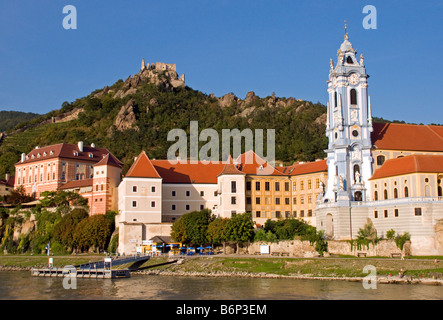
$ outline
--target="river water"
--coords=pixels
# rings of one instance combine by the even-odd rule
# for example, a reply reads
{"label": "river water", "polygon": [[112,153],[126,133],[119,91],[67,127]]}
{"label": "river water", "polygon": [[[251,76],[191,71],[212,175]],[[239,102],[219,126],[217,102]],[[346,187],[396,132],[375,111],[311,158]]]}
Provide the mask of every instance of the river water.
{"label": "river water", "polygon": [[76,289],[65,289],[63,285],[63,278],[46,278],[32,277],[28,271],[0,271],[0,300],[113,300],[118,299],[128,300],[132,299],[143,300],[356,300],[443,300],[443,286],[402,284],[377,284],[377,289],[365,289],[361,282],[285,279],[184,277],[145,275],[132,274],[131,278],[119,279],[77,279]]}

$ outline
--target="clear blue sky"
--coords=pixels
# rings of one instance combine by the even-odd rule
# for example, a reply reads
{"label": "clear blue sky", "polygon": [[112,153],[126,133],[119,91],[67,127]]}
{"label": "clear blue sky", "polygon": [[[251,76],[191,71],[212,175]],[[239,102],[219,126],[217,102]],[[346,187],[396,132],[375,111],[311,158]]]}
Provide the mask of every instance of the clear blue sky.
{"label": "clear blue sky", "polygon": [[[420,123],[443,123],[443,92],[441,88],[443,69],[443,2],[439,0],[416,1],[402,0],[377,1],[337,0],[296,1],[248,0],[171,0],[165,1],[143,0],[120,1],[38,0],[1,1],[0,9],[0,110],[14,110],[44,113],[59,108],[64,101],[72,101],[138,72],[142,57],[148,62],[176,63],[178,74],[186,73],[186,84],[194,89],[220,96],[230,92],[243,99],[248,91],[253,91],[262,98],[275,92],[277,96],[298,98],[325,104],[327,99],[326,82],[329,70],[329,58],[336,60],[336,52],[343,39],[343,21],[347,19],[350,40],[358,53],[364,52],[374,116]],[[70,4],[77,8],[77,30],[65,30],[62,25],[64,6]],[[377,30],[363,29],[363,7],[370,4],[377,8]]]}

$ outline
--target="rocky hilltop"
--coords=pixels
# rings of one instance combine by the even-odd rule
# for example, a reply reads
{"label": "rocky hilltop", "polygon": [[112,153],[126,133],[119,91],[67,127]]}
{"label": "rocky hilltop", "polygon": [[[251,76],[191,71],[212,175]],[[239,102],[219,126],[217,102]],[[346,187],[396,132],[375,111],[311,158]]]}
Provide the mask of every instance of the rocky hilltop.
{"label": "rocky hilltop", "polygon": [[326,106],[294,98],[277,97],[274,93],[266,97],[259,97],[251,90],[243,100],[231,93],[218,97],[195,90],[185,85],[185,74],[179,75],[176,70],[176,65],[158,62],[150,64],[142,60],[141,68],[137,73],[103,88],[95,90],[85,97],[79,98],[72,102],[64,102],[61,108],[18,125],[0,144],[0,175],[14,172],[14,164],[22,152],[27,153],[37,145],[48,145],[62,142],[75,143],[79,141],[94,143],[100,147],[106,147],[125,163],[124,170],[128,168],[134,158],[143,148],[151,158],[165,158],[169,147],[173,142],[167,141],[167,133],[174,128],[188,130],[190,120],[198,120],[200,129],[213,128],[221,133],[222,128],[235,129],[276,129],[276,157],[285,162],[316,160],[323,157],[327,142],[324,132],[325,126]]}

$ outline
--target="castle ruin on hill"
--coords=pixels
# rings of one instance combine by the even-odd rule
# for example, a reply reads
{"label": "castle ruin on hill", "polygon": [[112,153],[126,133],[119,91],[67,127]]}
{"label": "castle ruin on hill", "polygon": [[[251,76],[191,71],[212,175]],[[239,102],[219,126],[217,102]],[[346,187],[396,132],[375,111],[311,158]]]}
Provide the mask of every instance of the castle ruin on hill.
{"label": "castle ruin on hill", "polygon": [[151,63],[145,63],[145,59],[143,57],[141,65],[140,73],[142,73],[146,70],[154,70],[158,72],[163,72],[165,71],[168,76],[172,86],[175,87],[184,87],[185,85],[185,75],[183,74],[179,77],[176,71],[176,64],[170,64],[161,62]]}

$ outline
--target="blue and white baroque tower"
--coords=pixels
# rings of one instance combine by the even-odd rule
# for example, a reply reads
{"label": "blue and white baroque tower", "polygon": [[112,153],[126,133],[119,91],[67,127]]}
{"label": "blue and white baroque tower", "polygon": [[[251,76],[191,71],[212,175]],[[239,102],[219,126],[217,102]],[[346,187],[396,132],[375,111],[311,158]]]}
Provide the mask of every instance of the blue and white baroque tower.
{"label": "blue and white baroque tower", "polygon": [[337,52],[337,62],[335,67],[331,58],[328,85],[328,100],[326,132],[329,142],[327,151],[328,177],[325,193],[323,197],[323,202],[360,201],[366,201],[366,195],[370,194],[368,189],[369,185],[368,180],[372,175],[371,137],[372,127],[372,121],[370,99],[368,95],[368,85],[367,81],[369,77],[366,72],[363,55],[357,60],[357,54],[349,40],[348,33],[345,34],[344,40]]}

